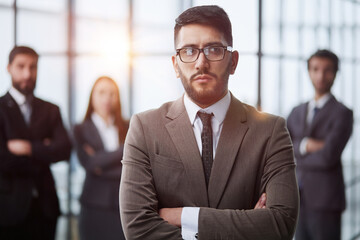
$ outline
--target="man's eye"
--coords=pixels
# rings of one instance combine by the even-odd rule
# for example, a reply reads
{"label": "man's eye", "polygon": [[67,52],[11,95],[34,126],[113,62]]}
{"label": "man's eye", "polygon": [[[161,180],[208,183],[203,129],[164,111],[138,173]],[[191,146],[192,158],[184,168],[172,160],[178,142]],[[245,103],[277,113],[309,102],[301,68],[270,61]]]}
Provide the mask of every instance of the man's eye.
{"label": "man's eye", "polygon": [[190,49],[186,49],[186,54],[189,55],[193,55],[193,49],[189,48]]}
{"label": "man's eye", "polygon": [[210,52],[214,54],[219,54],[220,52],[220,48],[218,47],[213,47],[209,49]]}

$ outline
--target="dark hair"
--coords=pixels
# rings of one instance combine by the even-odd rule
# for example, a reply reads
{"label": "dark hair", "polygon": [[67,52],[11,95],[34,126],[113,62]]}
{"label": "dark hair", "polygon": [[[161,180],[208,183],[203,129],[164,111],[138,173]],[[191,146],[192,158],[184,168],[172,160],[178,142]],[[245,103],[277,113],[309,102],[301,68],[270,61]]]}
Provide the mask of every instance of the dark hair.
{"label": "dark hair", "polygon": [[128,129],[129,125],[128,121],[124,120],[121,113],[121,110],[120,95],[118,86],[115,81],[111,78],[107,76],[100,76],[95,82],[93,86],[91,91],[88,105],[84,120],[84,121],[92,118],[91,117],[91,116],[94,111],[92,99],[93,94],[95,86],[101,81],[105,79],[106,80],[112,82],[114,86],[116,89],[118,100],[115,107],[114,111],[115,125],[118,129],[119,142],[124,144],[125,139]]}
{"label": "dark hair", "polygon": [[325,58],[330,60],[331,61],[332,61],[334,69],[333,69],[335,73],[339,70],[339,58],[334,53],[330,51],[325,49],[320,49],[322,50],[318,50],[313,54],[310,57],[307,61],[307,66],[309,71],[310,64],[310,60],[315,57],[321,58]]}
{"label": "dark hair", "polygon": [[176,23],[174,29],[174,41],[175,45],[178,33],[183,26],[190,24],[202,24],[212,26],[220,32],[224,34],[225,39],[231,47],[233,43],[232,34],[232,30],[231,23],[227,14],[223,9],[218,6],[214,5],[206,5],[204,6],[199,6],[193,7],[188,9],[178,16],[178,17],[175,21]]}
{"label": "dark hair", "polygon": [[15,46],[11,51],[9,55],[9,63],[10,65],[18,54],[24,54],[33,56],[37,58],[37,60],[39,56],[35,50],[29,47],[25,46]]}

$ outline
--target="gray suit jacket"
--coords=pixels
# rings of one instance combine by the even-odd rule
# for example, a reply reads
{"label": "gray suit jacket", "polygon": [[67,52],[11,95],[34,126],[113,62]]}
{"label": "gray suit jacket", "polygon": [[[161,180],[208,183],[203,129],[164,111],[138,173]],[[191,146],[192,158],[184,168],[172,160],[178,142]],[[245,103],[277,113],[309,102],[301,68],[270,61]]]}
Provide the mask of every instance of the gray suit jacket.
{"label": "gray suit jacket", "polygon": [[[292,239],[298,214],[298,191],[295,176],[295,168],[291,141],[282,118],[258,112],[252,107],[244,104],[233,97],[225,119],[210,177],[208,190],[206,186],[201,158],[190,121],[181,98],[174,102],[166,103],[158,109],[138,114],[133,116],[125,143],[122,178],[120,188],[120,212],[124,231],[127,239],[182,239],[180,229],[169,224],[159,217],[158,210],[165,207],[176,207],[193,206],[200,207],[199,218],[199,239],[210,239]],[[267,193],[267,209],[252,210],[263,191]]]}
{"label": "gray suit jacket", "polygon": [[[314,209],[321,210],[341,211],[345,209],[345,191],[341,160],[342,153],[351,135],[353,126],[353,112],[340,103],[332,96],[320,111],[316,115],[311,125],[307,127],[306,121],[308,105],[308,102],[295,107],[288,118],[287,124],[294,145],[294,149],[297,166],[297,175],[301,190],[302,197],[309,207]],[[326,141],[323,149],[317,152],[311,154],[301,155],[299,150],[301,141],[305,137],[309,137]]]}

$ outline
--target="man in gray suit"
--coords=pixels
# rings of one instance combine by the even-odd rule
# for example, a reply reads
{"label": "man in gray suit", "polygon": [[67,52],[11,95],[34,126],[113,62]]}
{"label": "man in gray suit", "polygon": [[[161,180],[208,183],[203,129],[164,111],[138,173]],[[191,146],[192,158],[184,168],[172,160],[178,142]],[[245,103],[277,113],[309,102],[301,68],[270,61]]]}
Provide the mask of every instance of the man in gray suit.
{"label": "man in gray suit", "polygon": [[[238,52],[232,50],[232,37],[230,20],[222,8],[215,6],[200,6],[188,9],[177,18],[174,31],[176,53],[172,58],[174,68],[177,76],[181,79],[186,93],[178,100],[164,104],[158,109],[134,115],[131,120],[130,127],[125,143],[122,177],[120,187],[120,210],[123,229],[127,239],[237,239],[268,240],[281,239],[292,239],[295,229],[298,211],[298,195],[292,146],[284,119],[279,117],[259,112],[254,108],[239,101],[228,90],[228,76],[234,73],[238,62]],[[266,192],[266,208],[263,204],[261,196]]]}
{"label": "man in gray suit", "polygon": [[344,182],[342,170],[341,157],[343,151],[352,133],[353,121],[353,112],[335,99],[331,92],[331,88],[334,82],[338,69],[339,61],[337,56],[333,53],[327,50],[319,50],[308,59],[308,72],[315,91],[315,95],[313,99],[294,108],[288,118],[288,127],[294,146],[295,157],[297,162],[297,174],[301,199],[300,215],[298,227],[296,233],[296,240],[305,240],[309,239],[324,240],[337,240],[341,238],[341,214],[345,207],[345,199]]}

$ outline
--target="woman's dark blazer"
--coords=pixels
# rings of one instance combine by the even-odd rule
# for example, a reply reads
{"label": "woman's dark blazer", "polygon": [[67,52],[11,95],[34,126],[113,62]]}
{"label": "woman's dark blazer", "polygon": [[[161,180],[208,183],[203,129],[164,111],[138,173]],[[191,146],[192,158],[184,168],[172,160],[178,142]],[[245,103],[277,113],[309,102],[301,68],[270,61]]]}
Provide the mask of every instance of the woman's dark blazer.
{"label": "woman's dark blazer", "polygon": [[[123,147],[122,143],[116,151],[106,151],[100,136],[98,130],[92,121],[89,119],[74,127],[74,135],[76,143],[77,154],[80,162],[86,172],[86,176],[80,201],[82,205],[85,205],[89,207],[97,207],[118,209],[119,203],[119,188],[122,166],[121,162],[123,154]],[[84,145],[88,144],[95,152],[94,155],[89,155],[84,149]],[[99,174],[99,169],[101,170]]]}

